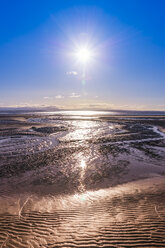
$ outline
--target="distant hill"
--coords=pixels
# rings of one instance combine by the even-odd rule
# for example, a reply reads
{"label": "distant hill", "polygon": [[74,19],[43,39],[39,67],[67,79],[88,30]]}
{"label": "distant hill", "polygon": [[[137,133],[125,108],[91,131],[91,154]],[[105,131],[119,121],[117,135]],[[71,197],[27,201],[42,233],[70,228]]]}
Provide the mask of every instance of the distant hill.
{"label": "distant hill", "polygon": [[11,113],[16,112],[44,112],[46,111],[51,112],[59,110],[58,108],[54,106],[40,107],[35,107],[31,106],[33,107],[0,107],[0,113],[13,112]]}

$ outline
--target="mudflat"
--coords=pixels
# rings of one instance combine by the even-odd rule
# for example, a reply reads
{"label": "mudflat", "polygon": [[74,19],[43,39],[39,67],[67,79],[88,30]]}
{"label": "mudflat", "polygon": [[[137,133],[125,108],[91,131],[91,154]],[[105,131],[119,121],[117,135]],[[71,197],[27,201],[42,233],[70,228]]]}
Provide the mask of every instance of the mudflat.
{"label": "mudflat", "polygon": [[93,113],[89,115],[72,114],[35,114],[13,114],[0,116],[0,243],[1,247],[165,247],[165,136],[164,132],[165,124],[165,116],[111,116]]}

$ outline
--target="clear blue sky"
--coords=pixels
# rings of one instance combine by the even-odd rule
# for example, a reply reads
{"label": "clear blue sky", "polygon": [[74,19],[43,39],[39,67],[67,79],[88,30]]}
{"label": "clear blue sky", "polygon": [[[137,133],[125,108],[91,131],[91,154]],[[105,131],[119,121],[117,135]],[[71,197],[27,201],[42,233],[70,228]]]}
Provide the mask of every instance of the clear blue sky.
{"label": "clear blue sky", "polygon": [[[87,1],[77,0],[0,0],[0,106],[47,106],[51,105],[66,108],[88,108],[151,109],[165,110],[165,0],[91,0]],[[71,54],[75,47],[87,41],[91,49],[95,51],[92,59],[86,67],[84,79],[83,72],[83,64],[75,62],[75,58]]]}

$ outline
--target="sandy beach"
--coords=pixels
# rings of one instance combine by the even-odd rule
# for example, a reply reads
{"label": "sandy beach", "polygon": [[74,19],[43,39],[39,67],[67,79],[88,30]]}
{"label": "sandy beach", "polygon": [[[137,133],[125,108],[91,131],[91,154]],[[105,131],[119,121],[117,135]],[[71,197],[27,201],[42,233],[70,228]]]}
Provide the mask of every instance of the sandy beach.
{"label": "sandy beach", "polygon": [[165,124],[164,116],[114,116],[89,114],[85,116],[67,114],[34,114],[0,115],[0,243],[0,247],[6,248],[13,247],[118,247],[165,247],[165,136],[164,132]]}

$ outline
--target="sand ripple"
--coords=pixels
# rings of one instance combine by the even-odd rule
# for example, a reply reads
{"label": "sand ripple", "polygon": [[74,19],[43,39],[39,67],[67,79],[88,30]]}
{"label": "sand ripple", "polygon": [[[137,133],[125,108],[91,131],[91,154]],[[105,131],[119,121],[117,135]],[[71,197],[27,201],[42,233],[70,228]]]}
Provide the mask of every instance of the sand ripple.
{"label": "sand ripple", "polygon": [[[20,198],[15,197],[15,204],[11,199],[9,211],[0,214],[0,245],[5,248],[14,247],[49,247],[53,248],[58,247],[139,247],[165,247],[165,193],[163,187],[165,186],[164,179],[145,180],[134,183],[127,184],[111,189],[97,191],[78,195],[66,196],[60,198],[48,197],[39,198],[32,196],[21,201]],[[19,211],[14,214],[12,213],[17,210]]]}

